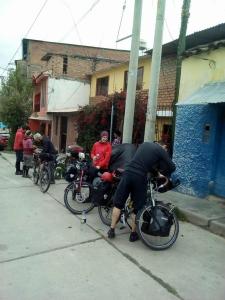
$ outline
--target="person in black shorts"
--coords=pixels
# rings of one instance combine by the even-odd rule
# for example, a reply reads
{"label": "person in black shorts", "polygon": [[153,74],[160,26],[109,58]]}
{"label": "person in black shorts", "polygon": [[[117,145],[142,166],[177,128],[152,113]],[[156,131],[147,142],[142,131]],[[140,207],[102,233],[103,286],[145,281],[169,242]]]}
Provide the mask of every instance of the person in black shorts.
{"label": "person in black shorts", "polygon": [[[116,191],[113,200],[114,206],[112,216],[111,228],[108,232],[108,238],[115,238],[115,228],[120,216],[121,210],[124,206],[129,195],[130,194],[132,200],[134,205],[134,214],[136,215],[138,211],[142,208],[145,202],[147,190],[147,174],[156,172],[160,175],[161,174],[168,177],[175,169],[175,165],[172,161],[168,154],[162,146],[156,143],[152,142],[145,142],[139,146],[131,161],[126,167]],[[133,221],[131,232],[129,240],[132,242],[137,240],[138,238],[136,231],[135,221]]]}

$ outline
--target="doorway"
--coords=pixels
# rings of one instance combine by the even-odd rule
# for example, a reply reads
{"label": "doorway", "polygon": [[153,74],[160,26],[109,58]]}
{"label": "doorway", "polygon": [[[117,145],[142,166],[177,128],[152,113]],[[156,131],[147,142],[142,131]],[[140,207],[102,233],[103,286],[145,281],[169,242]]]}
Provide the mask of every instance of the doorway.
{"label": "doorway", "polygon": [[60,150],[61,152],[65,152],[66,150],[67,132],[67,126],[68,122],[67,117],[62,116],[61,118],[60,135]]}
{"label": "doorway", "polygon": [[215,181],[214,190],[214,194],[218,196],[221,196],[225,198],[225,105],[222,105],[218,107],[218,114],[219,116],[218,121],[218,125],[217,129],[218,133],[216,141],[217,144],[215,156],[216,160]]}

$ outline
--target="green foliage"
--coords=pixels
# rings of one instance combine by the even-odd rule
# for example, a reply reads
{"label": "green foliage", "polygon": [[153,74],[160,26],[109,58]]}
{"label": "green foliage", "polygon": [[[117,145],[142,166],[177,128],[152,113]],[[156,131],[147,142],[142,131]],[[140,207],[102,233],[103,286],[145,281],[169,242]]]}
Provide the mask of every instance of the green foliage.
{"label": "green foliage", "polygon": [[[100,138],[100,131],[105,130],[110,131],[111,111],[113,102],[114,108],[113,130],[118,129],[122,130],[125,108],[125,104],[126,94],[123,92],[117,93],[108,97],[108,99],[95,105],[88,105],[80,108],[77,119],[78,127],[78,138],[77,142],[84,147],[88,153],[91,149],[92,145]],[[143,141],[143,136],[145,120],[145,114],[147,103],[147,99],[140,99],[137,95],[136,100],[134,121],[133,142],[135,143],[139,143]]]}
{"label": "green foliage", "polygon": [[6,81],[2,85],[0,93],[0,120],[6,124],[11,130],[12,135],[14,135],[18,127],[22,125],[27,124],[29,117],[32,111],[32,95],[33,89],[32,82],[23,76],[22,76],[19,67],[15,70],[11,71]]}

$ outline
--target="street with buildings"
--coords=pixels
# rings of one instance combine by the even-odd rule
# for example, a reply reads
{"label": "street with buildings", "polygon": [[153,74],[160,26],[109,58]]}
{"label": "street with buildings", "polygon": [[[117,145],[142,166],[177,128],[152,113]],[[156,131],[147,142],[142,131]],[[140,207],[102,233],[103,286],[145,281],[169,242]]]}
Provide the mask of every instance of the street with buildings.
{"label": "street with buildings", "polygon": [[4,300],[95,299],[159,299],[212,300],[225,300],[225,239],[199,227],[187,222],[180,222],[180,231],[178,239],[171,249],[164,251],[153,251],[148,248],[140,241],[133,243],[128,242],[128,230],[118,228],[116,240],[110,241],[106,237],[107,227],[101,223],[96,209],[87,214],[87,224],[81,224],[79,216],[72,215],[64,206],[63,195],[66,184],[65,180],[58,180],[55,185],[51,185],[49,190],[45,195],[34,185],[30,179],[15,175],[15,154],[0,154],[0,217],[1,221],[0,234],[0,299]]}

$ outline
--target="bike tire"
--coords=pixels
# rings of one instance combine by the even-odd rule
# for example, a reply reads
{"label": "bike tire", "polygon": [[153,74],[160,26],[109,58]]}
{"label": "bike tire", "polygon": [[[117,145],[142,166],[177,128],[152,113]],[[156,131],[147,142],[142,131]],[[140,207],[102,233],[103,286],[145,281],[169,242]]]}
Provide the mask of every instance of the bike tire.
{"label": "bike tire", "polygon": [[36,186],[38,184],[39,178],[39,170],[38,166],[34,166],[33,170],[32,179],[33,182]]}
{"label": "bike tire", "polygon": [[50,186],[51,180],[51,173],[49,168],[45,166],[43,166],[42,170],[40,172],[40,176],[39,183],[40,189],[42,193],[46,193],[48,190]]}
{"label": "bike tire", "polygon": [[144,233],[142,230],[142,225],[144,221],[143,216],[146,211],[150,213],[150,212],[153,208],[151,204],[148,204],[142,209],[138,212],[136,219],[136,230],[142,242],[147,246],[153,250],[164,250],[169,248],[174,244],[177,239],[179,232],[179,223],[177,218],[174,212],[170,211],[170,208],[165,204],[155,204],[157,205],[155,206],[160,208],[170,216],[172,224],[169,236],[167,237],[155,236],[148,234]]}
{"label": "bike tire", "polygon": [[113,207],[113,203],[112,203],[108,205],[102,205],[98,206],[98,212],[101,220],[103,224],[107,225],[105,226],[109,226],[111,225],[112,213]]}
{"label": "bike tire", "polygon": [[[114,207],[112,199],[111,201],[110,199],[106,205],[99,205],[98,207],[98,211],[101,221],[107,226],[111,226],[112,214],[113,207]],[[125,226],[129,226],[127,227],[131,228],[132,220],[130,214],[125,213],[125,225],[122,221],[120,215],[120,218],[118,222],[121,226],[122,229]],[[124,214],[124,211],[121,212]]]}
{"label": "bike tire", "polygon": [[65,188],[64,193],[64,202],[67,209],[72,213],[78,215],[83,213],[83,212],[87,213],[91,211],[95,206],[91,201],[90,196],[91,192],[89,183],[83,182],[81,186],[82,191],[81,193],[77,193],[76,187],[76,183],[72,182]]}

